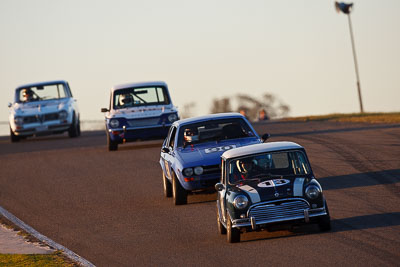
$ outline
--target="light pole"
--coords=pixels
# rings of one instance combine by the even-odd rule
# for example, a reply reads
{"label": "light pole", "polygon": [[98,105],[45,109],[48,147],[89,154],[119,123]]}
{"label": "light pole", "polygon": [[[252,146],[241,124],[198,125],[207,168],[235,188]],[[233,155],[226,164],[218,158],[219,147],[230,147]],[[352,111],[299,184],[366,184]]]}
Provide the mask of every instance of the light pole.
{"label": "light pole", "polygon": [[360,111],[362,113],[364,112],[363,107],[361,94],[361,90],[359,74],[358,65],[355,47],[354,41],[353,32],[350,14],[352,9],[353,3],[349,3],[349,4],[342,2],[335,2],[335,6],[336,10],[338,13],[342,12],[347,15],[348,15],[348,19],[352,46],[353,55],[354,59],[355,69],[357,81],[358,97],[359,97]]}

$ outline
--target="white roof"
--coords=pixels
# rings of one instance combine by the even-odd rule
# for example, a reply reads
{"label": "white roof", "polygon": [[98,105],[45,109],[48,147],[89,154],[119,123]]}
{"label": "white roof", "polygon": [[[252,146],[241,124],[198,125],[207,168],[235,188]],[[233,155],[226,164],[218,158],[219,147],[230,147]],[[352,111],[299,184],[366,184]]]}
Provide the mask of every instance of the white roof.
{"label": "white roof", "polygon": [[128,88],[138,87],[155,86],[160,86],[167,87],[167,85],[165,82],[161,81],[150,81],[148,82],[140,82],[124,84],[113,86],[111,89],[112,92],[116,90]]}
{"label": "white roof", "polygon": [[293,142],[284,141],[282,142],[273,142],[265,143],[250,145],[242,147],[232,149],[227,151],[222,154],[222,157],[226,159],[238,157],[255,154],[267,152],[270,152],[282,150],[297,149],[304,148],[298,144]]}

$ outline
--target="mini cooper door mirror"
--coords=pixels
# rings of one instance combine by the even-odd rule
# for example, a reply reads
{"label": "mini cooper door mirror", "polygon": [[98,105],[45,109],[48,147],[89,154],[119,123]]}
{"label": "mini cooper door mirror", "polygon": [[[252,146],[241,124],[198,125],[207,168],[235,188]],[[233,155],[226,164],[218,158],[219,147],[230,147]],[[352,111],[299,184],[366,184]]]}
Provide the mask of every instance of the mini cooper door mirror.
{"label": "mini cooper door mirror", "polygon": [[216,191],[221,191],[225,189],[224,185],[221,183],[216,183],[215,186]]}
{"label": "mini cooper door mirror", "polygon": [[266,133],[264,135],[263,133],[261,140],[262,138],[263,143],[265,143],[267,139],[268,139],[270,138],[270,134]]}
{"label": "mini cooper door mirror", "polygon": [[164,153],[169,153],[170,152],[169,148],[165,147],[164,147],[160,150]]}

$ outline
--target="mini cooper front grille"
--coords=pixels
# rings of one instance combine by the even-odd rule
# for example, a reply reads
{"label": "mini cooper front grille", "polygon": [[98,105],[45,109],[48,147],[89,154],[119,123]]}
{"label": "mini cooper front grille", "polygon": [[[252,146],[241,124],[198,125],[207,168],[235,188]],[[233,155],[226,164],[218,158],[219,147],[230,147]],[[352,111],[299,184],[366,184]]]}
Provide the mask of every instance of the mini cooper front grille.
{"label": "mini cooper front grille", "polygon": [[139,119],[135,119],[127,120],[128,125],[132,127],[137,127],[150,126],[157,125],[160,119],[161,118],[157,117],[155,118]]}
{"label": "mini cooper front grille", "polygon": [[208,166],[203,166],[203,174],[213,174],[217,173],[219,174],[221,172],[220,167],[219,165],[210,165]]}
{"label": "mini cooper front grille", "polygon": [[254,217],[256,221],[276,221],[285,220],[285,218],[304,218],[304,209],[309,209],[309,206],[307,202],[302,200],[291,200],[283,202],[267,202],[254,206],[249,209],[249,217]]}

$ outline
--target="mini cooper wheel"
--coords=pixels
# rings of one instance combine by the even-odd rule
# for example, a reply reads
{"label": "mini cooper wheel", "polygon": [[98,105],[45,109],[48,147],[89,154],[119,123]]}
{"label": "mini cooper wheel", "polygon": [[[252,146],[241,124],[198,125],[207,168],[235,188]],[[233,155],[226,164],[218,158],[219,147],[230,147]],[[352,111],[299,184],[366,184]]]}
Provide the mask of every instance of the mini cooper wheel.
{"label": "mini cooper wheel", "polygon": [[223,224],[221,222],[221,218],[220,218],[218,206],[217,207],[217,223],[218,233],[221,235],[225,235],[227,234],[227,230]]}
{"label": "mini cooper wheel", "polygon": [[182,205],[187,204],[187,192],[181,185],[174,172],[172,175],[172,189],[173,201],[175,205]]}
{"label": "mini cooper wheel", "polygon": [[108,133],[107,136],[107,140],[108,150],[110,151],[114,151],[118,150],[118,143],[114,141],[112,141]]}
{"label": "mini cooper wheel", "polygon": [[232,225],[231,219],[229,215],[227,217],[227,230],[227,241],[230,243],[235,243],[240,242],[240,232],[237,228],[233,228]]}
{"label": "mini cooper wheel", "polygon": [[172,186],[170,182],[166,177],[164,173],[165,172],[162,172],[163,180],[163,186],[164,196],[168,198],[171,197],[172,197]]}
{"label": "mini cooper wheel", "polygon": [[14,133],[11,129],[10,127],[10,139],[12,143],[17,142],[21,141],[20,140],[20,137],[14,134]]}
{"label": "mini cooper wheel", "polygon": [[329,212],[327,204],[325,200],[325,206],[327,214],[327,215],[321,217],[318,223],[320,230],[324,232],[332,230],[331,229],[331,224]]}

